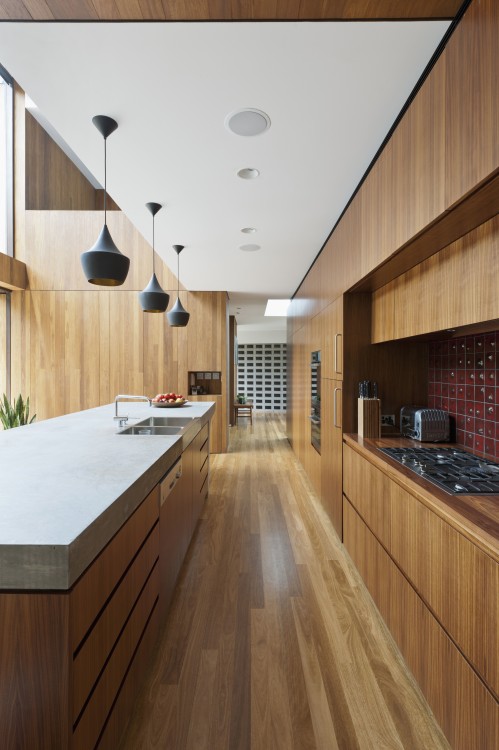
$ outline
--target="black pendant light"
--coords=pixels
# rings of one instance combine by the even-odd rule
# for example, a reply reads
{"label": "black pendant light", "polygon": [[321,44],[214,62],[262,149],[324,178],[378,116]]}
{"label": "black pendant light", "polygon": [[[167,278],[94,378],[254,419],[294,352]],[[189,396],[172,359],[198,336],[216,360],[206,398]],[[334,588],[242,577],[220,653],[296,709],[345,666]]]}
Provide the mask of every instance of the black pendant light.
{"label": "black pendant light", "polygon": [[169,302],[169,296],[162,288],[159,283],[155,273],[154,227],[154,219],[156,214],[162,208],[161,204],[150,202],[145,205],[152,215],[153,223],[152,258],[152,266],[153,272],[150,281],[143,291],[139,293],[139,300],[143,311],[150,313],[160,313],[165,312]]}
{"label": "black pendant light", "polygon": [[118,125],[114,119],[104,115],[92,117],[92,122],[104,138],[104,226],[96,242],[92,248],[81,254],[81,260],[83,271],[89,283],[106,286],[119,286],[125,282],[129,269],[130,260],[120,252],[112,239],[106,223],[107,209],[106,201],[107,195],[107,154],[106,149],[107,137],[117,129]]}
{"label": "black pendant light", "polygon": [[178,263],[177,276],[177,299],[172,309],[167,314],[167,318],[170,326],[175,327],[185,327],[188,323],[190,315],[184,308],[181,303],[179,295],[179,287],[180,283],[179,278],[179,259],[180,253],[185,247],[181,245],[173,245],[173,248],[177,254]]}

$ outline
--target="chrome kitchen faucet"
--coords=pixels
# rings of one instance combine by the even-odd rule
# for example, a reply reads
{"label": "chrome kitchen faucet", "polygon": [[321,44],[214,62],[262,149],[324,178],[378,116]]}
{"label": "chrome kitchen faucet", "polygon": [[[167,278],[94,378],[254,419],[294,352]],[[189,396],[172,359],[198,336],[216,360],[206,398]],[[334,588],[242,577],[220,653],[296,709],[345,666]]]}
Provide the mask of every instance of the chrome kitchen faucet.
{"label": "chrome kitchen faucet", "polygon": [[152,403],[152,399],[146,396],[136,395],[131,395],[119,394],[114,398],[115,404],[115,414],[113,418],[115,420],[119,420],[119,427],[124,427],[128,420],[128,415],[118,416],[118,405],[120,401],[128,400],[131,401],[147,401],[150,407]]}

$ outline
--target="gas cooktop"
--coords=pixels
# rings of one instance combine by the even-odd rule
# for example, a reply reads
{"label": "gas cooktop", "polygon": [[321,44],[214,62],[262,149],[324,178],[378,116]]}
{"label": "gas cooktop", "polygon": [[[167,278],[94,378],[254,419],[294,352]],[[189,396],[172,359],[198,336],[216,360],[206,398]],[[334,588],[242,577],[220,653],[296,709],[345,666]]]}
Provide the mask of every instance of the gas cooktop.
{"label": "gas cooktop", "polygon": [[429,481],[451,494],[499,494],[499,464],[494,462],[454,448],[428,448],[380,448],[382,452]]}

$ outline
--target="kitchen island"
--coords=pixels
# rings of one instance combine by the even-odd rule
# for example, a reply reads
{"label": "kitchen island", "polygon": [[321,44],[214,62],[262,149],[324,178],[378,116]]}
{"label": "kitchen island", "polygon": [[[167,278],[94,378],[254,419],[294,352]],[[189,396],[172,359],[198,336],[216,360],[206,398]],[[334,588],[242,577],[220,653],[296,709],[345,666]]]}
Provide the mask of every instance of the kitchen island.
{"label": "kitchen island", "polygon": [[129,414],[129,425],[152,416],[193,417],[180,436],[117,434],[113,404],[0,433],[0,464],[2,472],[0,551],[0,724],[6,731],[2,746],[10,750],[115,748],[124,729],[129,711],[168,607],[175,581],[208,491],[208,465],[209,423],[216,406],[211,403],[188,404],[180,409],[162,409],[141,403],[120,404],[120,411]]}

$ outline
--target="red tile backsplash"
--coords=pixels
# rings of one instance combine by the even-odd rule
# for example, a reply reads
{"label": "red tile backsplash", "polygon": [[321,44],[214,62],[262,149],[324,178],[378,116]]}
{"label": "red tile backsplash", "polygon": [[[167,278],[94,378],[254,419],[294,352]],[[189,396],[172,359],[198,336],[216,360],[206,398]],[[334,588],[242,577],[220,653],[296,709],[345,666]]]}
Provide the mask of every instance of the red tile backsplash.
{"label": "red tile backsplash", "polygon": [[499,332],[469,336],[447,341],[429,343],[429,370],[428,405],[432,408],[442,408],[449,412],[457,443],[493,459],[499,459]]}

